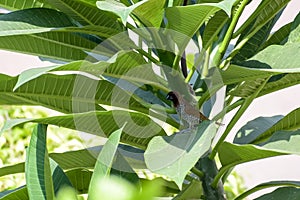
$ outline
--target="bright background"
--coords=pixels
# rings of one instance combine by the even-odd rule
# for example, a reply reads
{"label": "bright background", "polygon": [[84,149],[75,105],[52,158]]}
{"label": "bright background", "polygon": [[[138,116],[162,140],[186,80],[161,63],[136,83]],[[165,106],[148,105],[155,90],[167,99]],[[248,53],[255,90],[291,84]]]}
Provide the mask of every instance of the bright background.
{"label": "bright background", "polygon": [[[235,169],[239,174],[243,176],[246,186],[250,188],[260,183],[275,180],[300,180],[300,174],[299,170],[300,162],[300,156],[282,156],[273,158],[265,159],[240,165]],[[261,97],[255,100],[247,111],[241,118],[232,131],[232,133],[236,133],[246,122],[261,116],[285,115],[294,109],[300,107],[300,85],[298,85]],[[51,63],[40,61],[38,57],[9,52],[0,50],[0,58],[1,62],[0,67],[0,73],[12,75],[16,75],[29,68],[39,67],[52,65]],[[285,24],[291,22],[300,10],[300,0],[291,0],[290,4],[288,5],[281,18],[275,26],[274,30],[278,29]],[[261,1],[255,0],[246,8],[250,12]],[[233,114],[231,113],[225,117],[223,123],[228,124]],[[247,15],[243,15],[240,24],[247,19]],[[257,193],[249,197],[252,199],[260,193]]]}

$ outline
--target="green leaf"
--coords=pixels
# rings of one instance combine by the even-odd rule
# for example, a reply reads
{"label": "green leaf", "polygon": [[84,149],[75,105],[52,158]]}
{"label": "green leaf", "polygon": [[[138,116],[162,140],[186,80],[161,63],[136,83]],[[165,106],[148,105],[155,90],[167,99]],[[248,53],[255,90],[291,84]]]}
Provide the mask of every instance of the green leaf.
{"label": "green leaf", "polygon": [[[256,199],[262,200],[264,199],[266,200],[273,199],[271,200],[276,200],[276,199],[280,200],[284,198],[288,197],[288,199],[296,199],[299,197],[300,193],[299,194],[299,189],[294,187],[300,187],[300,182],[294,181],[270,181],[272,182],[268,182],[260,184],[243,193],[237,197],[236,198],[235,200],[240,200],[244,199],[249,195],[257,191],[268,188],[272,187],[285,186],[270,193],[264,195]],[[295,197],[294,198],[290,195],[295,195]],[[291,187],[286,187],[289,186]]]}
{"label": "green leaf", "polygon": [[202,191],[199,191],[199,189],[202,190],[202,185],[200,181],[195,179],[193,179],[190,184],[180,192],[173,198],[173,200],[177,200],[194,199],[201,199],[202,193],[203,195]]}
{"label": "green leaf", "polygon": [[[109,137],[111,133],[115,130],[119,129],[125,122],[128,125],[124,127],[123,133],[121,138],[121,142],[139,147],[145,149],[148,143],[152,137],[159,135],[166,135],[165,131],[163,130],[161,126],[157,124],[150,118],[146,115],[136,112],[130,112],[123,110],[114,110],[112,111],[100,111],[67,115],[45,118],[34,119],[32,120],[28,119],[27,122],[34,122],[46,124],[50,124],[85,132],[104,137]],[[10,127],[20,124],[19,120],[13,121],[12,119]],[[8,125],[4,127],[9,128]],[[3,128],[1,132],[5,131]]]}
{"label": "green leaf", "polygon": [[41,8],[32,8],[34,9],[29,9],[17,11],[6,14],[0,16],[0,36],[18,35],[27,34],[46,32],[53,30],[60,27],[69,27],[74,25],[69,18],[65,14],[51,9]]}
{"label": "green leaf", "polygon": [[26,182],[28,193],[30,199],[54,199],[54,192],[49,160],[46,144],[46,133],[47,125],[38,124],[34,129],[31,138],[26,158],[25,168]]}
{"label": "green leaf", "polygon": [[[225,71],[221,71],[220,69],[220,73],[223,82],[221,84],[229,85],[231,84],[240,83],[244,81],[248,81],[255,80],[261,78],[261,79],[274,75],[280,74],[280,72],[273,71],[269,70],[258,69],[248,68],[236,65],[230,65]],[[215,77],[217,81],[219,76],[217,73],[214,73],[216,77]],[[214,77],[212,77],[213,79],[214,81]]]}
{"label": "green leaf", "polygon": [[[190,5],[188,6],[182,6],[172,7],[166,8],[165,14],[168,21],[167,28],[170,29],[177,31],[183,34],[190,39],[196,32],[205,21],[206,20],[212,15],[220,9],[213,6],[205,5]],[[180,41],[179,45],[180,44],[185,41]],[[180,20],[178,20],[178,16],[180,16]],[[176,39],[175,37],[175,41],[177,41]]]}
{"label": "green leaf", "polygon": [[244,95],[242,96],[245,97],[252,93],[257,85],[257,81],[269,77],[271,77],[269,81],[265,85],[257,96],[257,97],[291,86],[298,84],[300,79],[300,68],[288,68],[290,69],[281,68],[269,69],[269,66],[266,66],[264,63],[253,60],[253,61],[246,63],[242,63],[245,65],[249,65],[250,67],[234,65],[230,65],[225,71],[217,68],[212,68],[212,76],[208,78],[210,82],[212,79],[212,87],[204,94],[200,100],[202,102],[206,101],[213,94],[218,90],[225,85],[237,84],[242,83],[238,89],[243,93],[235,92],[231,93],[238,96]]}
{"label": "green leaf", "polygon": [[236,144],[247,144],[254,140],[257,137],[262,133],[271,127],[277,122],[284,117],[280,115],[276,115],[278,116],[266,117],[259,117],[251,121],[247,122],[247,124],[242,127],[237,133],[235,137],[233,142]]}
{"label": "green leaf", "polygon": [[289,36],[288,39],[287,43],[299,43],[300,41],[300,35],[299,37],[300,31],[300,14],[298,14],[298,15],[295,19],[291,26],[292,31],[291,31]]}
{"label": "green leaf", "polygon": [[[122,152],[120,148],[119,147],[116,153],[114,162],[111,169],[110,174],[112,174],[121,178],[125,179],[134,184],[139,184],[140,179],[139,177],[133,169],[133,168],[135,164],[131,166],[131,162],[129,161],[139,161],[136,159],[129,159],[127,162],[128,157],[125,157],[126,153],[130,153],[130,151],[121,153]],[[143,157],[143,153],[141,153],[142,158]],[[137,169],[136,167],[135,169]],[[141,163],[141,160],[140,161]]]}
{"label": "green leaf", "polygon": [[123,127],[117,130],[110,135],[107,141],[103,147],[97,159],[97,160],[91,180],[88,193],[89,195],[89,199],[97,199],[98,194],[97,196],[98,183],[102,178],[107,177],[111,174],[110,173],[113,163],[115,155],[117,151],[118,146],[122,132],[123,129],[125,125],[124,123]]}
{"label": "green leaf", "polygon": [[297,108],[288,114],[283,118],[273,125],[273,126],[262,133],[255,139],[250,143],[260,143],[267,140],[269,138],[276,132],[278,131],[291,130],[296,130],[300,128],[299,120],[300,116],[300,108]]}
{"label": "green leaf", "polygon": [[117,18],[109,13],[104,11],[99,10],[94,3],[92,4],[87,1],[69,0],[47,0],[52,6],[58,9],[77,21],[82,25],[97,25],[107,27],[118,30],[122,30],[120,23],[117,22]]}
{"label": "green leaf", "polygon": [[260,92],[258,96],[262,96],[266,94],[268,94],[272,92],[278,91],[278,90],[282,89],[299,84],[300,80],[300,73],[292,73],[288,74],[283,75],[283,77],[278,80],[274,81],[268,82],[265,86]]}
{"label": "green leaf", "polygon": [[[264,64],[265,66],[269,66],[269,68],[276,69],[285,69],[287,73],[288,72],[290,71],[287,69],[299,69],[300,53],[299,54],[300,43],[295,43],[291,44],[287,44],[283,46],[277,45],[272,45],[260,52],[256,55],[247,61],[249,62],[254,61],[252,62],[257,61]],[[285,59],[288,58],[290,59]],[[289,70],[292,71],[294,70]]]}
{"label": "green leaf", "polygon": [[[235,63],[240,63],[253,56],[258,52],[267,39],[274,25],[281,13],[277,15],[279,15],[275,17],[267,23],[260,29],[250,38],[248,40],[239,50],[237,54],[232,58],[232,62]],[[237,42],[237,46],[244,38],[245,35],[247,38],[247,33],[241,33],[243,34],[239,37],[239,41]]]}
{"label": "green leaf", "polygon": [[95,110],[103,110],[98,104],[127,108],[138,110],[149,113],[136,99],[135,95],[128,93],[117,86],[105,80],[97,80],[89,78],[85,76],[75,74],[73,75],[62,75],[64,76],[50,74],[46,74],[24,84],[13,92],[13,89],[18,77],[11,77],[4,75],[0,75],[0,103],[11,105],[15,104],[40,105],[62,112],[68,113],[77,112],[83,112]]}
{"label": "green leaf", "polygon": [[3,200],[13,200],[20,199],[24,200],[29,199],[27,190],[26,186],[22,186],[22,187],[12,190],[6,191],[1,192],[0,195],[0,199]]}
{"label": "green leaf", "polygon": [[220,177],[230,169],[236,165],[256,160],[261,159],[277,156],[283,155],[287,155],[287,153],[285,153],[278,151],[270,150],[260,147],[252,145],[242,145],[232,144],[227,142],[223,142],[220,146],[218,150],[219,157],[221,162],[222,166],[218,175],[218,177]]}
{"label": "green leaf", "polygon": [[13,89],[13,91],[14,91],[22,85],[44,74],[52,69],[57,68],[57,66],[51,66],[49,67],[44,67],[29,69],[23,72],[19,75],[18,80],[16,84]]}
{"label": "green leaf", "polygon": [[277,131],[271,136],[269,140],[259,145],[261,146],[265,147],[263,148],[271,149],[282,152],[286,153],[295,154],[300,154],[299,142],[300,138],[300,130],[295,130],[297,131]]}
{"label": "green leaf", "polygon": [[78,169],[73,169],[66,172],[66,174],[71,182],[73,187],[74,187],[79,194],[87,194],[88,192],[88,187],[90,183],[90,182],[93,172],[87,169],[81,168],[76,168]]}
{"label": "green leaf", "polygon": [[265,48],[272,45],[282,45],[286,43],[289,35],[290,33],[292,23],[288,23],[282,27],[270,36],[263,46],[262,48],[264,49]]}
{"label": "green leaf", "polygon": [[43,0],[9,0],[11,1],[4,0],[0,0],[0,7],[2,7],[9,10],[13,10],[24,9],[36,7],[50,7],[50,5]]}
{"label": "green leaf", "polygon": [[[89,148],[73,151],[69,151],[61,153],[50,153],[49,157],[59,164],[59,167],[63,168],[63,170],[68,170],[78,168],[82,169],[85,168],[90,169],[94,167],[96,162],[96,159],[100,152],[103,146],[97,146]],[[112,174],[121,175],[133,182],[136,182],[137,180],[131,168],[144,170],[146,167],[143,155],[143,151],[132,147],[128,148],[128,146],[120,145],[117,155],[118,161],[114,163],[114,168],[118,170],[112,170]],[[0,177],[7,175],[19,173],[23,173],[25,171],[24,162],[20,162],[22,163],[17,163],[13,165],[4,166],[0,168]],[[121,173],[125,171],[127,173]],[[51,168],[52,172],[54,170]]]}
{"label": "green leaf", "polygon": [[50,166],[52,175],[54,190],[55,194],[57,194],[60,189],[67,186],[72,187],[72,184],[65,173],[64,172],[62,168],[52,159],[50,159]]}
{"label": "green leaf", "polygon": [[0,171],[0,177],[11,174],[20,173],[25,171],[25,167],[24,162],[23,163],[19,163],[12,165],[2,167]]}
{"label": "green leaf", "polygon": [[137,16],[139,20],[141,20],[143,24],[144,24],[149,27],[160,27],[162,20],[164,16],[164,7],[166,3],[166,0],[149,0],[147,1],[133,10],[133,14]]}
{"label": "green leaf", "polygon": [[203,48],[207,49],[216,39],[217,35],[219,34],[223,27],[225,25],[229,18],[227,14],[222,10],[217,12],[216,13],[208,22],[204,30],[203,37]]}
{"label": "green leaf", "polygon": [[78,35],[67,32],[61,32],[58,31],[54,32],[49,32],[39,33],[31,35],[18,35],[4,36],[0,37],[0,49],[40,56],[50,58],[57,60],[68,61],[89,59],[95,60],[88,56],[86,51],[90,51],[94,49],[97,45],[97,44],[89,40]]}
{"label": "green leaf", "polygon": [[233,144],[226,142],[224,142],[220,147],[218,151],[219,153],[220,160],[222,164],[222,168],[227,167],[232,167],[238,164],[239,164],[251,161],[270,157],[282,155],[286,155],[284,153],[276,152],[252,145],[241,145]]}
{"label": "green leaf", "polygon": [[260,197],[255,199],[256,200],[270,200],[268,199],[277,200],[281,200],[288,197],[289,200],[296,200],[298,199],[300,194],[300,190],[299,188],[291,187],[281,187],[283,188],[279,188],[272,192],[264,195]]}
{"label": "green leaf", "polygon": [[258,78],[258,79],[244,82],[232,91],[229,94],[233,96],[236,96],[245,98],[249,97],[254,93],[255,93],[260,86],[265,82],[265,78]]}
{"label": "green leaf", "polygon": [[[74,27],[58,28],[54,30],[58,32],[63,32],[80,33],[85,34],[96,35],[102,38],[109,38],[121,32],[120,31],[120,30],[115,29],[103,26],[93,25],[87,25],[85,26],[78,27]],[[93,50],[93,52],[97,52],[97,50]]]}
{"label": "green leaf", "polygon": [[[167,83],[164,79],[156,74],[151,66],[151,64],[147,64],[142,55],[132,51],[120,51],[112,57],[107,61],[100,61],[96,63],[91,63],[87,61],[79,61],[71,63],[50,69],[50,71],[79,71],[88,73],[98,77],[106,76],[119,79],[128,81],[132,83],[137,84],[137,86],[142,86],[145,84],[151,85],[164,91],[168,92]],[[33,71],[29,73],[35,74]]]}
{"label": "green leaf", "polygon": [[[205,21],[212,15],[221,9],[223,9],[229,16],[232,7],[235,1],[236,0],[226,0],[219,3],[196,4],[195,5],[181,6],[171,7],[166,9],[166,17],[168,21],[168,25],[167,28],[172,29],[181,33],[182,33],[190,38],[191,38]],[[180,21],[179,19],[180,16]]]}
{"label": "green leaf", "polygon": [[250,29],[249,32],[248,36],[250,37],[252,36],[259,30],[270,20],[288,4],[290,0],[265,0],[260,3],[260,4],[246,21],[242,25],[235,33],[235,35],[238,35],[247,28],[251,27],[251,31]]}
{"label": "green leaf", "polygon": [[120,17],[124,26],[126,26],[127,21],[129,16],[134,9],[146,2],[147,2],[147,0],[141,1],[128,7],[121,3],[116,1],[111,0],[108,0],[104,1],[97,1],[97,7],[101,10],[108,11],[113,13]]}
{"label": "green leaf", "polygon": [[145,153],[145,161],[149,169],[154,173],[166,176],[172,180],[181,188],[185,177],[189,171],[195,164],[201,156],[205,154],[209,149],[211,145],[212,140],[216,132],[216,128],[215,124],[207,121],[203,121],[197,129],[193,130],[185,130],[181,133],[176,134],[171,136],[167,136],[161,137],[162,136],[155,137],[151,140]]}

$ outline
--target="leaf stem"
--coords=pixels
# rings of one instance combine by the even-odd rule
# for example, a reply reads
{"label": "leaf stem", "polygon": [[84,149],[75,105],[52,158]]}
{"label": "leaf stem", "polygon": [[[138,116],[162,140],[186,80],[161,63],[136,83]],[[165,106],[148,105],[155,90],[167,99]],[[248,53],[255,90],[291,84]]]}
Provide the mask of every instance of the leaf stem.
{"label": "leaf stem", "polygon": [[[214,159],[215,155],[216,156],[218,149],[220,146],[224,141],[236,123],[247,109],[252,102],[263,88],[267,82],[269,80],[270,76],[264,79],[264,80],[254,93],[250,96],[246,98],[245,99],[241,106],[230,122],[226,128],[226,129],[222,135],[213,149],[212,152],[209,157],[210,159]],[[216,182],[218,182],[217,180]]]}
{"label": "leaf stem", "polygon": [[218,50],[218,54],[216,56],[216,64],[219,65],[220,65],[222,59],[225,53],[232,38],[233,33],[239,19],[241,15],[249,0],[243,0],[238,7],[233,17],[226,33],[223,41],[221,45]]}
{"label": "leaf stem", "polygon": [[243,104],[244,100],[245,99],[241,99],[237,101],[230,105],[225,108],[212,119],[214,121],[216,121],[220,119],[224,114],[228,113],[237,107]]}
{"label": "leaf stem", "polygon": [[204,176],[204,173],[200,170],[195,167],[194,166],[191,170],[191,172],[198,176],[200,179]]}

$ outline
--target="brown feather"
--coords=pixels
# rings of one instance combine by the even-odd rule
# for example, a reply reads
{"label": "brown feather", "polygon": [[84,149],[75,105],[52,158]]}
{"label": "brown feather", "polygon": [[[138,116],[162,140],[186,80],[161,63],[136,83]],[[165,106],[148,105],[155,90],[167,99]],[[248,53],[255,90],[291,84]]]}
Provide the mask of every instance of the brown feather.
{"label": "brown feather", "polygon": [[[171,100],[181,120],[184,125],[190,127],[188,128],[192,128],[194,127],[200,123],[205,120],[210,120],[196,108],[194,107],[187,101],[176,91],[172,91],[168,93],[167,99]],[[220,125],[224,125],[223,124],[216,122],[216,124]]]}

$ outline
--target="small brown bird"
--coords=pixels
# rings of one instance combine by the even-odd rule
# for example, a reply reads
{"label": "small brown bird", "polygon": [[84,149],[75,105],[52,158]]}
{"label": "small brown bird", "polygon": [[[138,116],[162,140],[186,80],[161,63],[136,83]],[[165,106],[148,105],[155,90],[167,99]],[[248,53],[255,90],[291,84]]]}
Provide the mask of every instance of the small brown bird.
{"label": "small brown bird", "polygon": [[[198,110],[185,100],[179,93],[175,91],[170,91],[172,92],[169,92],[166,98],[172,101],[175,108],[179,117],[183,124],[185,128],[193,128],[200,123],[205,120],[210,120]],[[216,124],[221,125],[223,125],[217,122],[216,123]]]}

